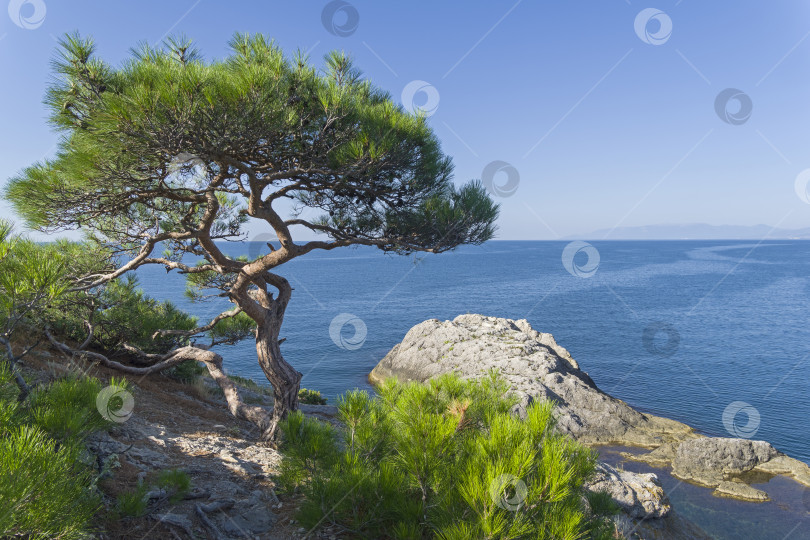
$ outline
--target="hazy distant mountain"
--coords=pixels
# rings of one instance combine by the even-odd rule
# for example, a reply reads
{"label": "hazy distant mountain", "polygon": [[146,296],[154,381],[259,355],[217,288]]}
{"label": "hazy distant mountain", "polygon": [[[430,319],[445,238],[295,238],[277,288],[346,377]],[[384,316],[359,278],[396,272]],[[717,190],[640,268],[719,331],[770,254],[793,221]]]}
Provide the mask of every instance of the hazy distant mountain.
{"label": "hazy distant mountain", "polygon": [[629,240],[689,240],[712,239],[744,239],[748,240],[775,239],[810,239],[810,228],[796,229],[778,229],[765,225],[743,226],[718,226],[706,224],[686,224],[682,225],[656,225],[636,227],[620,227],[613,230],[607,229],[601,229],[585,235],[571,235],[572,239],[598,240],[602,239]]}

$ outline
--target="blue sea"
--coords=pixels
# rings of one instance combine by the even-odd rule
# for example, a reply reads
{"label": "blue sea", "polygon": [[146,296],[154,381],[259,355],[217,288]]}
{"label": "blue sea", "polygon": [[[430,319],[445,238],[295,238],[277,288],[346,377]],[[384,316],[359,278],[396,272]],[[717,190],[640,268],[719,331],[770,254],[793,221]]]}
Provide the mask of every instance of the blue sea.
{"label": "blue sea", "polygon": [[[493,241],[481,246],[466,246],[447,254],[387,255],[374,248],[363,247],[308,254],[277,269],[295,287],[282,330],[284,357],[304,374],[302,386],[320,391],[331,399],[351,388],[371,389],[365,377],[378,361],[415,325],[428,318],[451,319],[466,312],[528,320],[536,330],[552,333],[603,390],[639,409],[679,420],[708,435],[762,438],[792,456],[810,462],[810,329],[810,241],[602,241],[566,249],[568,242],[536,241]],[[231,305],[224,301],[193,305],[183,296],[184,278],[156,266],[138,270],[142,286],[149,295],[169,300],[204,319]],[[265,382],[256,361],[254,344],[250,341],[219,349],[229,372]],[[255,256],[268,249],[262,242],[221,244],[227,254]]]}

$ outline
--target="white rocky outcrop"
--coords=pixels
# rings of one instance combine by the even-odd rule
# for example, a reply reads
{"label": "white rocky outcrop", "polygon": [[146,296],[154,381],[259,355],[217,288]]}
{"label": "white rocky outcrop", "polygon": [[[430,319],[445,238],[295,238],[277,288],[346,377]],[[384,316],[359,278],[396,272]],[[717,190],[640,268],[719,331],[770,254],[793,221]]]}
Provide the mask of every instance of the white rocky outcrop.
{"label": "white rocky outcrop", "polygon": [[413,327],[406,335],[376,366],[369,377],[373,383],[394,375],[401,380],[423,381],[445,373],[454,372],[465,378],[476,378],[496,369],[522,399],[518,412],[534,399],[553,399],[557,404],[560,430],[588,444],[613,444],[655,447],[663,443],[686,438],[691,435],[692,429],[679,422],[642,413],[600,390],[565,349],[557,344],[552,335],[534,330],[526,320],[515,320],[475,315],[460,315],[452,321],[427,320]]}

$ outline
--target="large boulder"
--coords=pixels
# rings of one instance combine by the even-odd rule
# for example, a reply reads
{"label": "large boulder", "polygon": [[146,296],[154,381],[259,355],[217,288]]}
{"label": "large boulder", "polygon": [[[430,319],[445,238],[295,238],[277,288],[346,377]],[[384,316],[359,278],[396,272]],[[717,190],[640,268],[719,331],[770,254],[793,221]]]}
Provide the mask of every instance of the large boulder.
{"label": "large boulder", "polygon": [[683,442],[677,448],[672,465],[674,475],[682,479],[711,487],[717,487],[724,480],[752,470],[760,464],[768,462],[779,454],[774,447],[764,441],[754,441],[736,438],[713,438],[705,437]]}
{"label": "large boulder", "polygon": [[551,399],[557,403],[560,430],[587,444],[613,444],[652,447],[693,436],[691,428],[679,422],[642,413],[600,390],[565,349],[557,344],[551,334],[538,332],[525,320],[514,320],[469,314],[458,316],[452,321],[427,320],[412,328],[400,344],[396,345],[376,366],[368,378],[375,384],[394,375],[402,381],[423,381],[452,371],[464,378],[478,378],[495,368],[521,398],[517,411],[521,415],[528,404],[537,399]]}

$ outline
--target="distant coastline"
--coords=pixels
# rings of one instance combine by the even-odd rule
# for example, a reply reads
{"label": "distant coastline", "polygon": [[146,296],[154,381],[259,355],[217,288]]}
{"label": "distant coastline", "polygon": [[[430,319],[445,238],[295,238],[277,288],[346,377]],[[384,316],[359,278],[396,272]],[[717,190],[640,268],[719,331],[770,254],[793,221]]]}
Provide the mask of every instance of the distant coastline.
{"label": "distant coastline", "polygon": [[613,229],[601,229],[585,234],[570,235],[563,239],[570,240],[580,239],[593,241],[598,240],[752,240],[756,241],[771,240],[810,240],[810,228],[794,229],[782,229],[762,224],[750,226],[720,225],[699,224],[667,225],[656,225],[633,227],[620,227]]}

